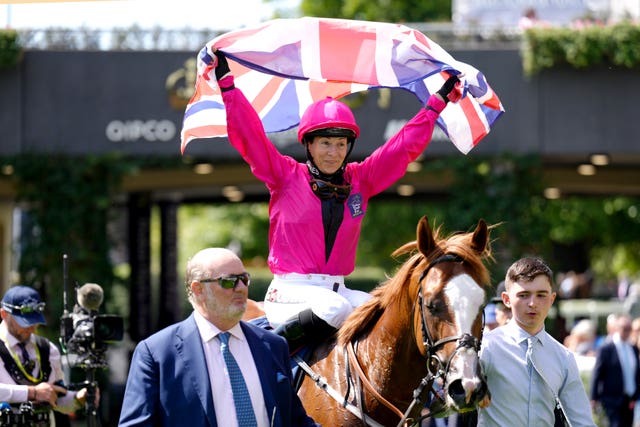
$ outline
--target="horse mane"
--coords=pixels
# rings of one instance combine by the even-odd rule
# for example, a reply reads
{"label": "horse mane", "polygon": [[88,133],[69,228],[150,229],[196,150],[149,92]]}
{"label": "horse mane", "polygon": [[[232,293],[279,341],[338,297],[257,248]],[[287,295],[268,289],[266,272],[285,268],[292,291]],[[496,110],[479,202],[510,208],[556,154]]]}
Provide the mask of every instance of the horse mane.
{"label": "horse mane", "polygon": [[417,250],[418,246],[417,241],[408,242],[398,248],[391,255],[395,258],[409,253],[409,258],[402,264],[395,274],[384,281],[371,291],[372,298],[355,309],[346,320],[338,332],[338,345],[345,345],[370,329],[385,309],[385,308],[403,298],[414,298],[418,290],[413,290],[418,284],[412,282],[410,287],[406,285],[415,269],[421,264],[426,264],[445,254],[454,254],[462,257],[471,268],[477,272],[480,285],[487,289],[490,285],[490,273],[482,260],[487,259],[493,259],[489,243],[480,254],[471,244],[472,233],[456,233],[442,237],[441,225],[433,230],[434,250],[426,257]]}

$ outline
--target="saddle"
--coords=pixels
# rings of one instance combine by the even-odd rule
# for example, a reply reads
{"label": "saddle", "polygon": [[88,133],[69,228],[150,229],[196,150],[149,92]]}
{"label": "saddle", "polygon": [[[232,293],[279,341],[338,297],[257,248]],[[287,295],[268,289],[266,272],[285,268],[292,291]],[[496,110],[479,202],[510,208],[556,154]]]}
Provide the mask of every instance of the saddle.
{"label": "saddle", "polygon": [[[294,390],[298,391],[303,381],[305,373],[299,366],[293,356],[297,356],[306,362],[309,362],[314,349],[319,343],[316,343],[303,346],[295,350],[290,354],[291,358],[290,365],[292,374]],[[248,322],[265,330],[273,331],[273,328],[270,324],[265,315],[257,318],[249,320]]]}

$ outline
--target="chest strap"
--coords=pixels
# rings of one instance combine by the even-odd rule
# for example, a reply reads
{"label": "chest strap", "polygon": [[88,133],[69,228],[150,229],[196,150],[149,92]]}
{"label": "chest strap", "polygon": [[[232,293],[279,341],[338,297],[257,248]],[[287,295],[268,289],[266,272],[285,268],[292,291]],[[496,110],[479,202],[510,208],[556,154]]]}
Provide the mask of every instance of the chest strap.
{"label": "chest strap", "polygon": [[6,370],[17,385],[34,385],[48,380],[51,372],[51,367],[49,359],[50,351],[49,343],[47,339],[43,337],[35,335],[36,344],[38,347],[40,354],[40,369],[42,373],[42,377],[41,381],[32,381],[26,377],[19,367],[17,363],[10,353],[4,342],[0,342],[0,354]]}

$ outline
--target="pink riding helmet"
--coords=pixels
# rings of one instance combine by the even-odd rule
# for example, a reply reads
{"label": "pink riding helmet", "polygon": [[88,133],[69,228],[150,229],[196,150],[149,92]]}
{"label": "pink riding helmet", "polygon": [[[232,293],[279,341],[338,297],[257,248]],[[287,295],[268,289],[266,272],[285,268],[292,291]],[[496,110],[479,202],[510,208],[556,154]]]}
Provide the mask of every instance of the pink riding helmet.
{"label": "pink riding helmet", "polygon": [[340,130],[344,132],[331,132],[331,135],[338,136],[346,136],[354,138],[358,138],[360,131],[359,127],[356,123],[353,113],[347,105],[330,97],[328,97],[310,105],[303,114],[300,121],[298,133],[298,140],[303,143],[305,135],[312,132],[325,129]]}

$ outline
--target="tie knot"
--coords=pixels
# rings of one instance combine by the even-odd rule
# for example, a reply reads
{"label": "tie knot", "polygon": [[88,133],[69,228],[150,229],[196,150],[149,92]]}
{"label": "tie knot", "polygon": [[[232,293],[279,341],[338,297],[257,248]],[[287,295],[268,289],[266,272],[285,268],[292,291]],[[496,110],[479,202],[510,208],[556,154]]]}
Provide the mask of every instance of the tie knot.
{"label": "tie knot", "polygon": [[217,335],[220,341],[223,345],[228,345],[230,333],[228,332],[223,332]]}

